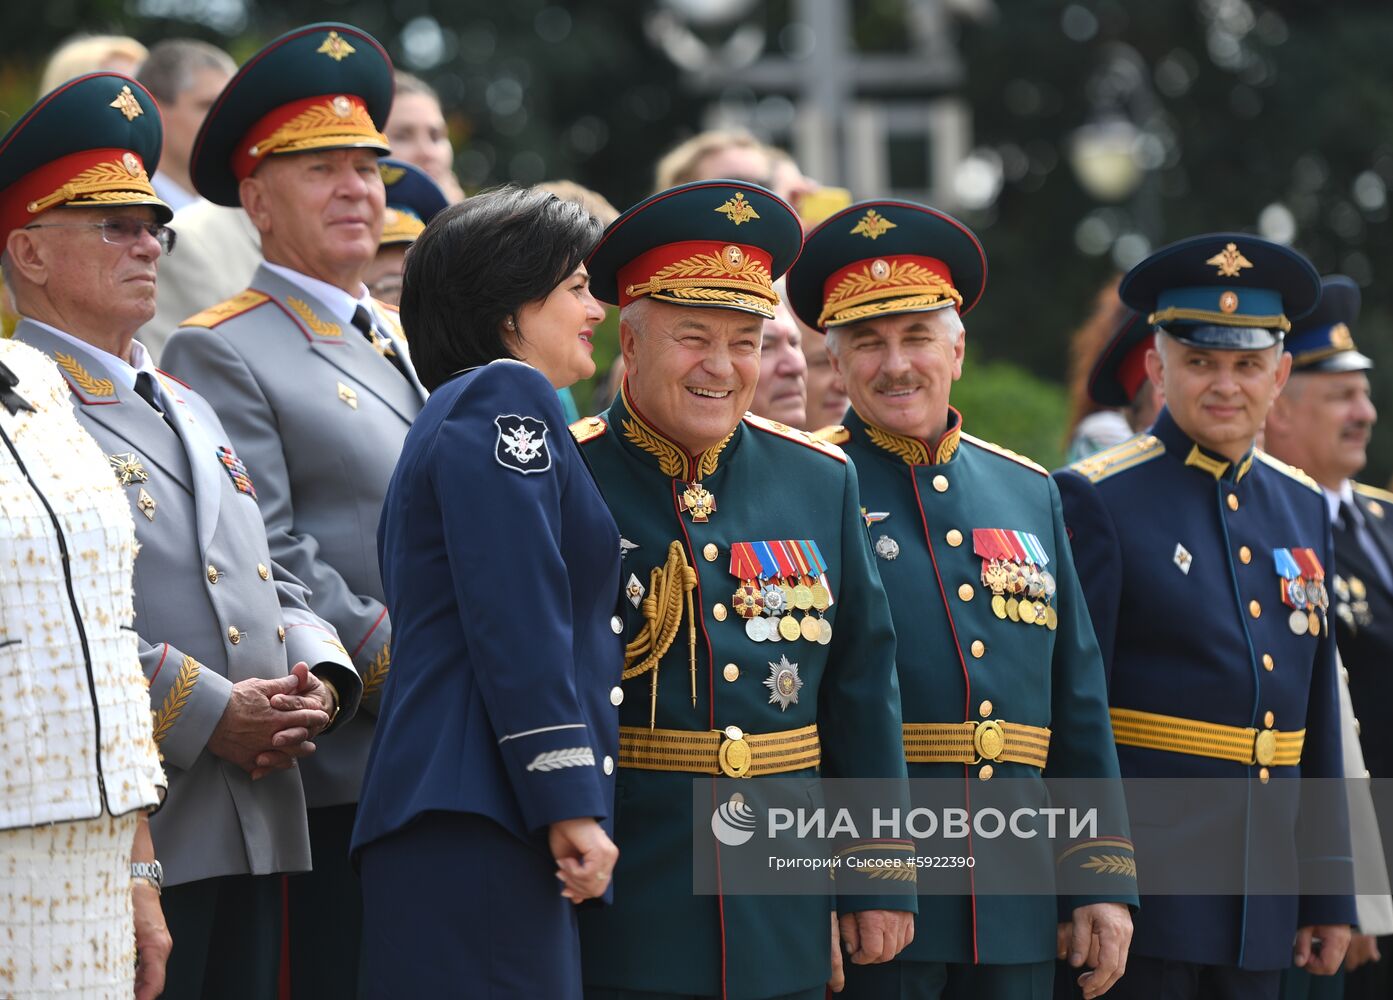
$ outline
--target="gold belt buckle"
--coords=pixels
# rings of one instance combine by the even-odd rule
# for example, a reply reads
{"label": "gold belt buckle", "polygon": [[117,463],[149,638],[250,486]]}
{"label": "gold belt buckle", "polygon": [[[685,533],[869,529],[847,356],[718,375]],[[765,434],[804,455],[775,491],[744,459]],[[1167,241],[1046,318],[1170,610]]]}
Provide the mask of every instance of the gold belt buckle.
{"label": "gold belt buckle", "polygon": [[729,726],[724,731],[725,738],[718,750],[718,762],[723,773],[728,777],[739,778],[748,776],[752,761],[752,750],[741,729],[736,726]]}
{"label": "gold belt buckle", "polygon": [[1263,766],[1270,766],[1275,760],[1277,748],[1276,732],[1271,729],[1264,729],[1256,732],[1254,747],[1254,763]]}
{"label": "gold belt buckle", "polygon": [[973,736],[973,745],[980,759],[989,760],[997,760],[1004,749],[1004,732],[1001,723],[996,720],[986,720],[976,724]]}

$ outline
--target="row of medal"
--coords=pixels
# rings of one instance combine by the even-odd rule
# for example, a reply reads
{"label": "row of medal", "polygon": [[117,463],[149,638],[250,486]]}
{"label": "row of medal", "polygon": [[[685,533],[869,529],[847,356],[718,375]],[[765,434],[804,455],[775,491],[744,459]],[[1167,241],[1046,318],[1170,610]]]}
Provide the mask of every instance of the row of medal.
{"label": "row of medal", "polygon": [[1352,632],[1372,624],[1373,619],[1367,598],[1367,588],[1361,579],[1352,576],[1347,578],[1337,574],[1333,578],[1333,587],[1336,599],[1335,608],[1337,614]]}
{"label": "row of medal", "polygon": [[1058,627],[1058,614],[1052,603],[1057,587],[1055,578],[1046,569],[1049,557],[1038,537],[1030,533],[1007,529],[973,528],[974,553],[982,559],[981,584],[992,591],[991,608],[999,619],[1041,626],[1052,631]]}
{"label": "row of medal", "polygon": [[1310,548],[1278,548],[1273,550],[1274,563],[1277,574],[1281,579],[1281,596],[1284,603],[1292,609],[1288,619],[1289,628],[1294,634],[1318,636],[1329,606],[1329,598],[1324,582],[1325,572],[1316,553]]}
{"label": "row of medal", "polygon": [[[834,603],[827,577],[827,566],[815,541],[810,540],[735,542],[731,547],[730,574],[741,582],[731,599],[731,610],[744,620],[747,637],[756,642],[794,641],[800,639],[826,645],[832,640],[832,625],[822,614]],[[803,612],[801,620],[794,617],[797,612]]]}

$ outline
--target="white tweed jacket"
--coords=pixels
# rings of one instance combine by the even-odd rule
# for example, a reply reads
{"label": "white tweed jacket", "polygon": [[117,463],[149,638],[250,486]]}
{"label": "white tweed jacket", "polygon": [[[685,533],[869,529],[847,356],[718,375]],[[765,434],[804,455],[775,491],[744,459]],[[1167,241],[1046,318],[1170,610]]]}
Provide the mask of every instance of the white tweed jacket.
{"label": "white tweed jacket", "polygon": [[166,783],[153,737],[148,690],[139,662],[133,620],[132,580],[136,545],[131,511],[107,457],[77,422],[66,384],[46,356],[22,344],[0,339],[0,360],[19,378],[15,391],[34,408],[32,412],[0,405],[0,829],[121,814],[160,803]]}

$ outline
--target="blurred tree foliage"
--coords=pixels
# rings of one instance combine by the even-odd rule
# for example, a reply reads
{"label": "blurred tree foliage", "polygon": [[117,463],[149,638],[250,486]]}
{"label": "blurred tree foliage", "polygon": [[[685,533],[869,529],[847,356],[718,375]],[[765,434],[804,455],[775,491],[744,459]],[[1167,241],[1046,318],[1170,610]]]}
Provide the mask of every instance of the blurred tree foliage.
{"label": "blurred tree foliage", "polygon": [[[967,75],[961,92],[972,112],[973,142],[1001,156],[1005,184],[991,207],[964,216],[984,240],[992,265],[987,295],[969,320],[974,358],[956,394],[972,431],[1047,462],[1057,457],[1064,410],[1060,395],[1069,338],[1099,288],[1128,258],[1082,250],[1081,227],[1145,235],[1153,246],[1208,229],[1258,230],[1260,219],[1288,219],[1294,240],[1323,273],[1343,270],[1365,285],[1365,308],[1355,338],[1376,359],[1375,398],[1393,407],[1393,293],[1393,244],[1386,190],[1393,182],[1393,95],[1383,66],[1393,43],[1393,11],[1381,0],[1150,0],[995,0],[961,0],[952,7],[986,14],[954,22]],[[657,0],[610,4],[562,0],[451,0],[55,0],[33,8],[13,3],[0,8],[0,112],[14,118],[32,102],[34,83],[48,50],[74,30],[128,32],[147,42],[187,34],[222,44],[240,59],[287,27],[322,19],[349,20],[378,35],[402,67],[418,72],[441,91],[456,144],[458,171],[467,188],[568,177],[599,190],[621,209],[648,194],[656,157],[700,126],[702,101],[684,89],[678,72],[645,38],[644,16]],[[1164,139],[1164,156],[1146,184],[1151,210],[1136,197],[1114,206],[1099,205],[1082,189],[1068,163],[1073,131],[1098,117],[1097,71],[1121,43],[1136,52],[1155,106],[1146,125]],[[855,0],[855,42],[864,49],[904,50],[907,0]],[[1393,434],[1375,435],[1368,480],[1383,483],[1393,471]],[[759,10],[774,45],[793,7],[790,0],[769,0]]]}

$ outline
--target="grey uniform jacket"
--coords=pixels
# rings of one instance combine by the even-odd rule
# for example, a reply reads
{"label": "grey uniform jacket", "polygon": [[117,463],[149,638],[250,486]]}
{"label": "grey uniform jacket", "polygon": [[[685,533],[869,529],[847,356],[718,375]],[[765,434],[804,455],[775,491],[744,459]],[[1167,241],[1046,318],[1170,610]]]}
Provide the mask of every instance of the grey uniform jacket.
{"label": "grey uniform jacket", "polygon": [[133,507],[139,553],[135,561],[134,600],[140,662],[149,683],[155,733],[170,781],[164,806],[151,819],[151,833],[169,885],[226,875],[304,871],[311,866],[301,769],[279,770],[255,782],[241,768],[213,755],[206,746],[229,701],[232,684],[246,679],[283,677],[301,659],[334,683],[342,700],[336,728],[350,721],[361,697],[361,683],[333,628],[309,611],[305,587],[272,560],[256,497],[256,469],[245,470],[211,406],[171,377],[161,383],[177,433],[150,405],[110,374],[100,350],[81,348],[28,321],[20,321],[13,337],[43,352],[56,363],[70,386],[78,419],[107,455]]}
{"label": "grey uniform jacket", "polygon": [[390,336],[410,375],[408,379],[349,322],[303,290],[264,267],[257,270],[247,291],[186,321],[165,346],[164,365],[206,397],[217,410],[239,453],[257,472],[257,483],[272,556],[309,587],[312,610],[336,627],[364,682],[363,712],[333,737],[318,742],[318,752],[304,764],[306,794],[311,808],[356,802],[373,736],[377,706],[390,663],[391,626],[387,616],[376,548],[377,527],[386,491],[409,427],[426,398],[413,372],[392,310],[377,307],[377,326]]}
{"label": "grey uniform jacket", "polygon": [[162,356],[164,345],[183,320],[212,303],[220,302],[234,295],[245,287],[261,261],[260,235],[244,210],[221,206],[202,199],[176,211],[170,225],[177,233],[176,251],[160,260],[156,316],[140,330],[138,337],[156,363],[164,367]]}

